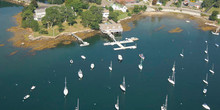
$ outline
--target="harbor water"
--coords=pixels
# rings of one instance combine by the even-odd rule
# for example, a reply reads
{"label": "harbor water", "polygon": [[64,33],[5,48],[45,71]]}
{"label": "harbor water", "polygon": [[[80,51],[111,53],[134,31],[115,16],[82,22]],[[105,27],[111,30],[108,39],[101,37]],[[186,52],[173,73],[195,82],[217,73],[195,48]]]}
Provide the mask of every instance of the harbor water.
{"label": "harbor water", "polygon": [[[187,19],[179,19],[167,16],[159,17],[148,17],[129,23],[133,28],[129,31],[123,32],[117,39],[123,40],[130,37],[136,37],[140,40],[127,45],[137,45],[137,49],[114,51],[115,46],[104,46],[103,44],[108,41],[105,37],[98,35],[85,40],[91,44],[86,47],[81,47],[76,42],[69,45],[59,45],[58,47],[41,51],[37,51],[35,55],[30,54],[30,49],[26,49],[13,47],[11,42],[7,41],[14,35],[6,29],[16,25],[15,20],[13,16],[20,12],[23,7],[0,1],[0,44],[4,44],[0,49],[0,110],[73,110],[76,106],[78,97],[80,104],[80,110],[113,110],[119,95],[119,102],[120,110],[159,110],[161,105],[165,103],[166,94],[168,97],[168,110],[203,110],[202,104],[207,103],[212,110],[220,110],[219,102],[220,92],[219,83],[220,85],[220,48],[215,47],[215,43],[220,44],[220,40],[219,36],[212,35],[210,31],[205,31],[199,30],[196,21],[190,20],[190,24],[185,22]],[[176,64],[176,83],[173,87],[167,80],[172,73],[172,67],[175,60]],[[140,61],[139,53],[144,53],[145,58],[142,72],[137,68]],[[202,81],[206,77],[206,73],[209,73],[207,92],[205,96],[202,91],[205,85]],[[206,55],[204,51],[206,48],[206,40],[208,41],[209,49],[209,63],[204,62]],[[124,93],[121,91],[119,86],[122,82],[125,75],[126,85],[126,92]],[[63,93],[65,76],[67,80],[68,95],[65,98]],[[167,31],[179,27],[184,30],[179,33],[170,33]],[[78,70],[81,69],[84,76],[82,80],[78,80]],[[123,60],[120,64],[117,58],[119,53],[123,56]],[[215,67],[213,76],[209,71],[214,62]],[[112,60],[113,71],[111,73],[108,68]],[[90,70],[90,63],[95,63],[95,68]],[[179,55],[182,51],[184,48],[184,59]],[[23,97],[29,94],[29,98],[23,101]],[[87,60],[82,60],[81,55],[85,55]],[[18,51],[15,55],[9,55],[13,51]],[[30,90],[32,85],[36,85],[36,89]],[[73,59],[73,64],[68,63],[70,59]],[[156,29],[164,25],[164,28],[158,30]]]}

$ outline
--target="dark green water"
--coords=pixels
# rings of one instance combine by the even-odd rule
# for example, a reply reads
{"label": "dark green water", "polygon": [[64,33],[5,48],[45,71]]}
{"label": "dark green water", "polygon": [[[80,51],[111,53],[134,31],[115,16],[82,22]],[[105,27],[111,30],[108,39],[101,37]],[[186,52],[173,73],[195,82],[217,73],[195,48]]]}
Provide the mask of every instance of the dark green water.
{"label": "dark green water", "polygon": [[[122,39],[134,36],[140,38],[137,42],[138,49],[132,50],[113,51],[112,46],[102,46],[106,39],[100,36],[96,36],[87,40],[91,45],[87,47],[81,47],[77,44],[65,46],[59,46],[58,48],[50,49],[38,52],[33,56],[28,54],[28,50],[13,47],[11,43],[7,41],[13,34],[5,30],[15,25],[15,20],[11,17],[21,11],[23,7],[17,7],[11,4],[9,5],[4,2],[0,2],[0,44],[5,44],[5,46],[0,48],[0,110],[73,110],[76,105],[76,101],[79,96],[80,100],[80,110],[114,110],[114,105],[116,102],[116,97],[120,96],[120,110],[158,110],[165,100],[166,93],[169,95],[168,104],[168,110],[203,110],[201,105],[205,102],[210,106],[212,110],[216,110],[220,109],[220,94],[220,74],[219,76],[220,68],[220,49],[214,46],[215,43],[220,43],[219,37],[213,35],[209,32],[198,30],[196,22],[192,21],[188,25],[184,20],[168,17],[158,18],[160,17],[147,17],[135,22],[135,28],[128,32],[122,33]],[[207,95],[205,97],[202,92],[204,85],[202,81],[213,63],[215,64],[215,75],[209,74],[209,82]],[[171,86],[166,79],[171,75],[171,69],[174,61],[176,61],[176,83],[175,87]],[[123,94],[118,86],[122,81],[122,76],[126,76],[127,93]],[[209,50],[210,62],[206,64],[204,60],[205,56],[204,51],[206,47],[204,40],[208,40]],[[138,66],[140,59],[138,53],[143,53],[146,58],[143,64],[144,67],[142,72],[138,71]],[[69,93],[65,100],[63,93],[65,75],[67,78],[67,85]],[[184,31],[180,33],[171,34],[167,31],[177,27],[181,27]],[[77,71],[81,68],[84,74],[83,80],[78,80]],[[117,62],[117,54],[122,54],[124,59],[122,63]],[[108,69],[111,59],[113,62],[113,71],[110,73]],[[89,66],[93,61],[95,64],[95,69],[91,71]],[[31,94],[30,98],[23,102],[22,99],[27,94]],[[165,24],[165,29],[157,31],[154,30]],[[179,55],[183,48],[185,57],[182,59]],[[36,85],[36,89],[30,93],[30,89],[32,85]],[[87,58],[84,62],[80,57],[83,53]],[[18,53],[12,56],[8,55],[18,49]],[[74,64],[70,66],[69,61],[72,57]]]}

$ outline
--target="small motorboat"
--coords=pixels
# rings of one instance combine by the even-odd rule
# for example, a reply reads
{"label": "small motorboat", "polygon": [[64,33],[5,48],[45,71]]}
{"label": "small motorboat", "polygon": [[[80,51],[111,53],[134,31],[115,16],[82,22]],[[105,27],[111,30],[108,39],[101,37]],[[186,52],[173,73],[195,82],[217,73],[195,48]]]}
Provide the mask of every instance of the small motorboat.
{"label": "small motorboat", "polygon": [[180,55],[183,59],[184,55],[184,50],[182,50],[182,53],[181,51]]}
{"label": "small motorboat", "polygon": [[190,21],[188,20],[186,20],[186,23],[190,23]]}
{"label": "small motorboat", "polygon": [[32,85],[31,90],[33,90],[37,87],[35,86],[33,86]]}
{"label": "small motorboat", "polygon": [[208,72],[206,75],[206,79],[202,81],[207,85],[208,85]]}
{"label": "small motorboat", "polygon": [[207,41],[204,42],[207,43]]}
{"label": "small motorboat", "polygon": [[64,93],[64,97],[68,95],[68,91],[67,87],[66,83],[67,85],[66,78],[65,76],[65,85],[63,93]]}
{"label": "small motorboat", "polygon": [[73,60],[71,58],[70,63],[71,64],[73,64]]}
{"label": "small motorboat", "polygon": [[117,103],[115,105],[115,109],[118,110],[119,110],[119,97],[117,97]]}
{"label": "small motorboat", "polygon": [[109,70],[112,71],[112,60],[109,67]]}
{"label": "small motorboat", "polygon": [[94,69],[95,66],[93,62],[90,66],[92,71],[93,68]]}
{"label": "small motorboat", "polygon": [[124,60],[123,59],[122,55],[119,54],[118,56],[118,60],[120,61]]}
{"label": "small motorboat", "polygon": [[214,73],[214,64],[212,64],[212,69],[211,69],[208,71],[214,75],[215,71]]}
{"label": "small motorboat", "polygon": [[143,54],[139,54],[139,56],[143,61],[145,58]]}
{"label": "small motorboat", "polygon": [[31,95],[26,95],[23,99],[25,100],[29,98],[30,96]]}
{"label": "small motorboat", "polygon": [[203,108],[207,109],[205,110],[210,110],[210,107],[205,103],[201,105],[203,106]]}
{"label": "small motorboat", "polygon": [[81,55],[81,58],[84,60],[87,58],[83,55]]}
{"label": "small motorboat", "polygon": [[218,48],[220,46],[217,44],[214,45]]}

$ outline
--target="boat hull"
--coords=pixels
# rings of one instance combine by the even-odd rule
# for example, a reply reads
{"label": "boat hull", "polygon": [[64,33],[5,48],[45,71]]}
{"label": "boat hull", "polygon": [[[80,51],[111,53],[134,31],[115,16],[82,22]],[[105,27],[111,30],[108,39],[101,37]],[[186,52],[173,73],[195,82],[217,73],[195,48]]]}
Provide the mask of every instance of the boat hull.
{"label": "boat hull", "polygon": [[122,85],[120,85],[121,90],[124,92],[126,91],[126,88]]}

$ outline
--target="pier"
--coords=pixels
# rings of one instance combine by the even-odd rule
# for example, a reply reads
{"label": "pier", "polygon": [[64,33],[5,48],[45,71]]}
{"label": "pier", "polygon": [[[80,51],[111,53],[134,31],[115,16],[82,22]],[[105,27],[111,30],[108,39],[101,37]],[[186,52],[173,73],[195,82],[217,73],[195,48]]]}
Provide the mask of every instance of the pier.
{"label": "pier", "polygon": [[138,38],[133,38],[135,37],[129,38],[125,38],[127,39],[122,41],[118,41],[114,38],[116,37],[111,33],[122,32],[123,32],[123,29],[121,25],[121,24],[113,22],[115,21],[110,21],[109,23],[100,24],[100,30],[104,33],[108,35],[113,41],[114,42],[110,42],[104,43],[104,46],[111,45],[118,45],[118,48],[114,48],[114,50],[120,50],[131,49],[135,49],[137,48],[136,44],[135,46],[123,46],[122,44],[128,43],[132,43],[136,40],[138,40]]}
{"label": "pier", "polygon": [[80,46],[88,46],[89,44],[89,43],[84,41],[79,37],[73,33],[72,32],[72,36],[73,36],[81,43]]}

